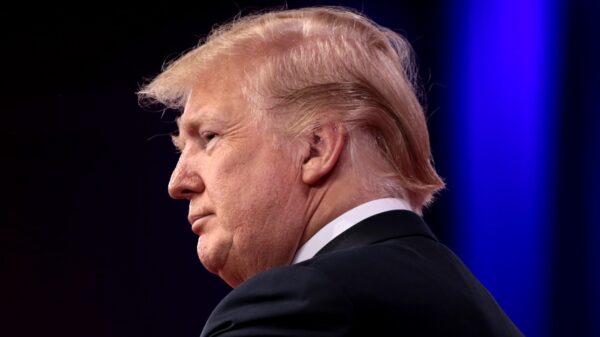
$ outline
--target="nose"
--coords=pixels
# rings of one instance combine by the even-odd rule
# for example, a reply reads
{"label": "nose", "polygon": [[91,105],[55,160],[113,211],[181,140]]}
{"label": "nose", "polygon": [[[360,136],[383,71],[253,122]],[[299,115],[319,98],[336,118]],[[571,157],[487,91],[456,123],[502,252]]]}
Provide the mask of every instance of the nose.
{"label": "nose", "polygon": [[194,195],[202,193],[204,189],[204,184],[197,169],[182,155],[172,173],[168,186],[168,192],[171,197],[175,199],[186,199],[191,200]]}

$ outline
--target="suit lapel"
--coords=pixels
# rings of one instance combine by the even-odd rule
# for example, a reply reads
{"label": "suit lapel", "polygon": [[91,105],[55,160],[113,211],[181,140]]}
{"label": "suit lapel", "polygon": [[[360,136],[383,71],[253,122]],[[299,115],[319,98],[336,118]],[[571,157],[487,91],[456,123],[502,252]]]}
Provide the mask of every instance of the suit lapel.
{"label": "suit lapel", "polygon": [[322,248],[316,255],[322,254],[342,249],[363,245],[367,245],[394,238],[413,236],[424,236],[437,241],[437,239],[420,216],[410,211],[398,210],[381,213],[368,218],[358,223],[341,234]]}

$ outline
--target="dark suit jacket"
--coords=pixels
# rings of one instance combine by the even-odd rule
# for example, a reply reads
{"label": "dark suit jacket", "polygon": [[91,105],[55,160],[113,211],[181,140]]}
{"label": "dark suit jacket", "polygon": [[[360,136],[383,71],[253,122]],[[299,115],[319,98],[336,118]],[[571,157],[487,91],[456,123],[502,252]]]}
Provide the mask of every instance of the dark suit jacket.
{"label": "dark suit jacket", "polygon": [[257,275],[243,283],[223,299],[207,321],[201,336],[296,336],[300,337],[319,336],[521,336],[521,334],[487,291],[449,249],[438,241],[418,215],[407,211],[389,211],[366,219],[343,233],[323,248],[314,258],[295,265],[275,268]]}

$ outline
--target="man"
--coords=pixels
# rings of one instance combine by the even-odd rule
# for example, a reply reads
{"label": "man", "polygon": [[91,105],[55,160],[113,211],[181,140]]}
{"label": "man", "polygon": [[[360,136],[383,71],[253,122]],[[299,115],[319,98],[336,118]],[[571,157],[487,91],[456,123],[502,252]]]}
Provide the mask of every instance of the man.
{"label": "man", "polygon": [[173,198],[189,200],[189,221],[198,238],[198,254],[203,265],[235,288],[216,308],[202,331],[203,336],[516,336],[521,334],[485,289],[450,250],[438,242],[419,215],[443,184],[432,166],[426,122],[414,90],[410,46],[402,37],[354,12],[339,8],[309,8],[269,12],[240,19],[214,31],[202,45],[182,56],[140,91],[141,96],[184,111],[178,120],[179,134],[172,139],[182,154],[169,182],[169,193]]}

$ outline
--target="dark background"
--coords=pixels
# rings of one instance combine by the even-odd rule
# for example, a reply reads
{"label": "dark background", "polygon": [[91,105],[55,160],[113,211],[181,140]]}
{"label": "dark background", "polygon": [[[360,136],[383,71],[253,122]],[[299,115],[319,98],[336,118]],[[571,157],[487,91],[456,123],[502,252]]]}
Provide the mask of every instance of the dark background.
{"label": "dark background", "polygon": [[[101,6],[4,9],[0,15],[2,50],[0,126],[3,176],[0,240],[1,248],[0,336],[197,336],[211,310],[230,289],[219,279],[203,270],[196,256],[196,238],[186,221],[187,203],[170,200],[165,189],[177,156],[167,136],[161,136],[174,130],[174,113],[139,108],[135,93],[142,82],[160,72],[163,62],[194,46],[213,26],[238,14],[268,7],[283,6],[283,1],[225,1],[196,8],[160,5],[129,9]],[[583,145],[597,144],[597,118],[598,73],[597,5],[581,1],[565,6],[567,45],[564,88],[560,119],[561,137],[556,149],[562,158],[559,205],[573,211],[561,215],[554,230],[558,238],[554,244],[553,291],[549,300],[552,315],[548,319],[552,336],[585,336],[598,331],[590,311],[589,286],[579,287],[591,272],[578,238],[586,236],[597,223],[581,216],[581,203],[594,197],[599,184],[579,174],[581,169],[598,160],[598,148]],[[425,0],[390,5],[347,1],[287,1],[290,8],[314,4],[345,5],[361,9],[376,21],[404,33],[414,45],[428,99],[428,109],[434,155],[440,175],[447,176],[452,155],[444,150],[446,115],[451,114],[446,97],[451,81],[448,73],[447,8],[443,1]],[[452,223],[447,220],[455,208],[445,192],[424,216],[440,239],[453,247]]]}

